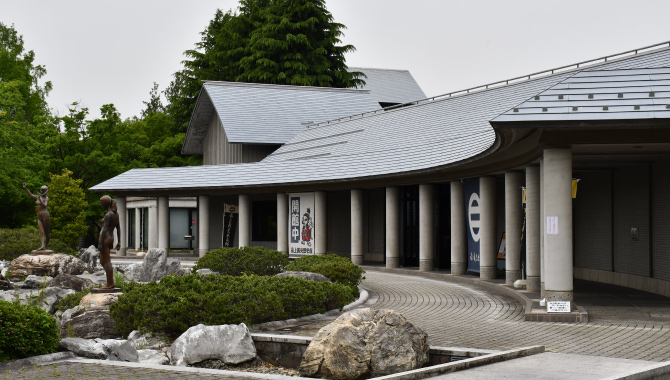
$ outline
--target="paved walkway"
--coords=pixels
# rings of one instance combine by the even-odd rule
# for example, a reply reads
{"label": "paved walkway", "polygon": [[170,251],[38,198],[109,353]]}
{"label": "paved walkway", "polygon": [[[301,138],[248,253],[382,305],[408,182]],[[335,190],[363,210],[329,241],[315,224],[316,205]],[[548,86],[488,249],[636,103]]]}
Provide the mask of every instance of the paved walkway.
{"label": "paved walkway", "polygon": [[523,321],[523,306],[515,300],[501,295],[444,281],[423,278],[415,275],[399,275],[368,270],[363,286],[379,297],[375,302],[366,304],[371,307],[393,309],[401,313],[410,321],[426,331],[431,345],[467,347],[502,350],[533,345],[543,345],[551,352],[590,355],[656,361],[670,361],[670,324],[639,321],[602,321],[574,324]]}

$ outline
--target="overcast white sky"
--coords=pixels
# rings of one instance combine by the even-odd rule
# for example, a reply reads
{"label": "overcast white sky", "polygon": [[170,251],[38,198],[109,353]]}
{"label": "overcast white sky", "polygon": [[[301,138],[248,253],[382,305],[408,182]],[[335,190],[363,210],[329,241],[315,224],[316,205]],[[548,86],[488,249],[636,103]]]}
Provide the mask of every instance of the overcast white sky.
{"label": "overcast white sky", "polygon": [[[335,20],[347,26],[343,42],[355,46],[357,51],[346,56],[348,66],[402,69],[409,69],[428,97],[603,56],[670,40],[669,16],[670,0],[609,1],[587,0],[538,1],[534,0],[447,1],[443,0],[328,0],[327,5]],[[36,63],[47,67],[46,80],[52,81],[54,88],[48,99],[50,106],[60,115],[67,113],[67,105],[75,101],[91,109],[91,117],[97,117],[102,104],[114,103],[124,118],[139,115],[153,83],[157,82],[162,90],[170,83],[172,74],[180,69],[184,51],[193,48],[217,8],[226,10],[237,7],[237,0],[114,0],[0,0],[0,22],[14,26],[24,38],[26,48],[36,52]]]}

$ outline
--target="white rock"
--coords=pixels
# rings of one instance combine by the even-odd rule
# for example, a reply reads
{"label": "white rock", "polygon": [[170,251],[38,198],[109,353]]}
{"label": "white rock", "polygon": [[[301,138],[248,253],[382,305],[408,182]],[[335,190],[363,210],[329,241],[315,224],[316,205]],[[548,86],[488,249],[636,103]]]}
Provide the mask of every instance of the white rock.
{"label": "white rock", "polygon": [[151,349],[144,349],[142,350],[138,350],[139,360],[140,363],[154,364],[163,365],[168,365],[169,361],[168,357],[160,351]]}
{"label": "white rock", "polygon": [[27,289],[39,289],[46,286],[53,278],[49,276],[44,276],[30,275],[26,277],[23,283],[22,288]]}
{"label": "white rock", "polygon": [[108,354],[108,360],[117,361],[135,362],[139,362],[139,358],[138,351],[131,345],[129,341],[125,340],[109,339],[94,339],[95,342],[101,344],[105,347]]}
{"label": "white rock", "polygon": [[125,269],[124,274],[127,280],[139,282],[145,282],[158,281],[162,278],[168,275],[176,274],[180,275],[184,273],[179,260],[174,258],[168,258],[166,250],[157,248],[151,248],[144,257],[142,263],[131,264]]}
{"label": "white rock", "polygon": [[256,349],[247,326],[242,323],[237,325],[206,326],[202,324],[191,327],[178,338],[168,350],[168,356],[172,365],[184,366],[210,359],[218,359],[227,364],[237,364],[251,360],[256,357]]}

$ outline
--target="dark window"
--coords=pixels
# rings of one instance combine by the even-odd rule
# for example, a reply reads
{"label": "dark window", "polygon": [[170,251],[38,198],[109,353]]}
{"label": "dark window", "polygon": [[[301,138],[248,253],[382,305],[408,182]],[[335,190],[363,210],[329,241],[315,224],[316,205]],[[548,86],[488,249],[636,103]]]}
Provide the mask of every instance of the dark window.
{"label": "dark window", "polygon": [[275,201],[256,201],[252,203],[252,241],[277,241],[277,209]]}

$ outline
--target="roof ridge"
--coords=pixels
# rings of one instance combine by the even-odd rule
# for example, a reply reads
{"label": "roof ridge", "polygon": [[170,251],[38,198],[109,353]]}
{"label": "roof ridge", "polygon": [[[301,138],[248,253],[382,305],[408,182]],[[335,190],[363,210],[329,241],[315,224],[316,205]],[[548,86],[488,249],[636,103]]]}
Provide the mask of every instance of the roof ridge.
{"label": "roof ridge", "polygon": [[349,88],[326,87],[312,86],[285,85],[281,84],[275,84],[255,83],[243,82],[221,81],[211,81],[206,80],[202,85],[228,86],[233,87],[247,87],[270,88],[290,90],[312,91],[335,92],[348,92],[369,93],[372,91],[367,89]]}

